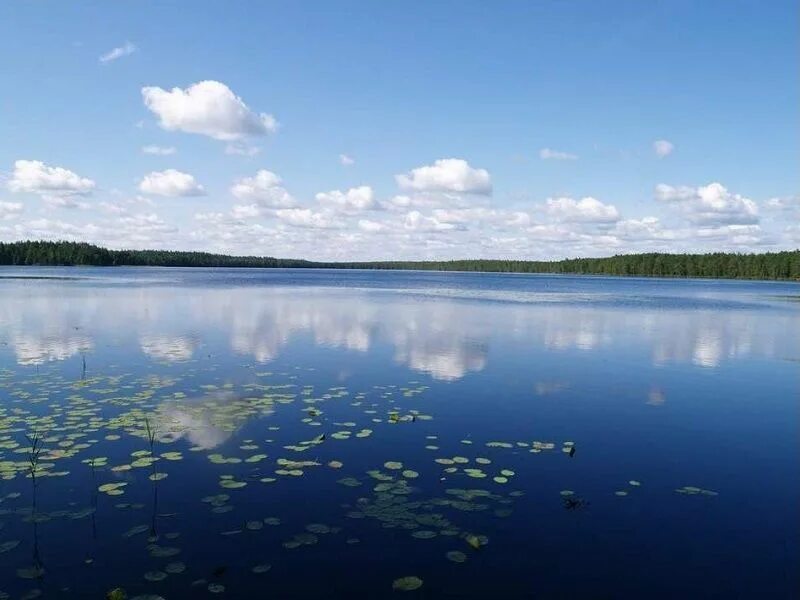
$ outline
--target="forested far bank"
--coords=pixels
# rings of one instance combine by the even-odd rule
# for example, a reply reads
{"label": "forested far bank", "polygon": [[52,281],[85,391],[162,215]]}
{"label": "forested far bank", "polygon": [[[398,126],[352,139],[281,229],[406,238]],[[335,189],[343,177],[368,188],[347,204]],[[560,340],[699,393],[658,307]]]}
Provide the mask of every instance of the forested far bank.
{"label": "forested far bank", "polygon": [[58,241],[24,241],[0,244],[0,265],[131,266],[214,267],[307,268],[329,268],[395,270],[404,269],[450,271],[575,274],[674,277],[706,277],[711,278],[800,280],[800,250],[751,254],[726,253],[688,254],[647,253],[618,255],[602,258],[582,258],[548,261],[500,260],[402,261],[326,262],[251,256],[233,256],[200,252],[156,250],[112,250],[85,243]]}

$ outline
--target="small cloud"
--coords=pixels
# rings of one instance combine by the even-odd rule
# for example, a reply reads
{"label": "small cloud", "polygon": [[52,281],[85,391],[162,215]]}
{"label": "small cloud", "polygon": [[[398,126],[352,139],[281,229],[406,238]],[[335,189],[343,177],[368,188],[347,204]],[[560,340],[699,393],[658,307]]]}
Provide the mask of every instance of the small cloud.
{"label": "small cloud", "polygon": [[99,62],[104,65],[108,64],[121,58],[132,54],[137,51],[137,47],[130,42],[126,42],[123,46],[117,47],[99,57]]}
{"label": "small cloud", "polygon": [[552,216],[563,222],[611,223],[619,221],[619,213],[615,206],[604,203],[592,197],[585,197],[577,201],[569,197],[560,197],[558,198],[549,198],[546,203],[546,211]]}
{"label": "small cloud", "polygon": [[15,160],[13,175],[7,184],[9,190],[15,193],[32,193],[38,195],[52,206],[61,207],[77,207],[82,205],[75,198],[81,196],[87,196],[94,190],[96,183],[92,180],[78,175],[73,171],[60,167],[49,166],[40,161],[32,160]]}
{"label": "small cloud", "polygon": [[172,147],[163,147],[155,145],[148,145],[141,148],[143,154],[160,155],[164,156],[167,155],[172,155],[177,152],[176,148]]}
{"label": "small cloud", "polygon": [[539,155],[540,159],[545,160],[576,160],[579,158],[578,155],[565,152],[561,151],[554,150],[549,148],[544,148],[539,151]]}
{"label": "small cloud", "polygon": [[337,227],[336,223],[332,221],[329,214],[305,208],[288,208],[276,210],[276,215],[279,219],[292,226],[302,228],[310,228],[323,229]]}
{"label": "small cloud", "polygon": [[368,186],[361,186],[356,188],[352,188],[344,192],[337,190],[326,192],[316,193],[315,198],[320,204],[332,206],[345,212],[352,213],[373,209],[375,206],[373,189]]}
{"label": "small cloud", "polygon": [[671,154],[674,149],[674,145],[670,142],[666,140],[655,140],[652,146],[654,151],[659,158],[663,158]]}
{"label": "small cloud", "polygon": [[451,158],[435,160],[434,164],[418,167],[404,174],[397,174],[395,178],[399,186],[403,189],[424,192],[455,192],[485,195],[491,195],[492,187],[490,175],[487,170],[473,168],[466,160]]}
{"label": "small cloud", "polygon": [[759,222],[759,213],[758,206],[754,201],[739,194],[732,193],[719,182],[713,182],[707,185],[698,187],[684,186],[673,186],[661,183],[657,185],[655,191],[655,197],[657,201],[678,206],[683,210],[691,222],[701,225],[710,226],[735,225],[751,225]]}
{"label": "small cloud", "polygon": [[168,169],[161,172],[152,172],[144,177],[139,185],[139,189],[144,193],[172,197],[197,196],[204,195],[205,191],[203,187],[197,183],[192,175],[178,171],[174,169]]}
{"label": "small cloud", "polygon": [[264,207],[273,208],[286,208],[293,207],[295,203],[294,199],[282,185],[282,180],[278,175],[270,171],[263,169],[258,171],[254,177],[247,177],[236,180],[231,188],[231,194],[239,200],[257,204]]}
{"label": "small cloud", "polygon": [[228,155],[235,155],[252,157],[260,153],[261,149],[260,147],[238,143],[230,143],[226,145],[224,152]]}
{"label": "small cloud", "polygon": [[347,167],[347,166],[351,166],[355,163],[355,159],[350,156],[346,154],[340,154],[339,157],[340,164]]}
{"label": "small cloud", "polygon": [[800,212],[800,195],[794,196],[774,197],[767,200],[765,204],[766,208],[770,210],[785,211],[793,211]]}

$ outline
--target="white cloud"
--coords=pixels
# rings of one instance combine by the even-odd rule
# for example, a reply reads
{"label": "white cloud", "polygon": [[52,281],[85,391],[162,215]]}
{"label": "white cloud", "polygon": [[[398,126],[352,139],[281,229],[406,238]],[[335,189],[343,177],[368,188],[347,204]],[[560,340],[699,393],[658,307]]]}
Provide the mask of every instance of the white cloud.
{"label": "white cloud", "polygon": [[783,211],[793,211],[800,212],[800,195],[794,196],[774,197],[767,200],[765,204],[765,207],[770,210]]}
{"label": "white cloud", "polygon": [[99,62],[104,65],[126,56],[130,55],[137,51],[137,47],[130,42],[126,42],[123,46],[113,48],[112,50],[104,54],[99,57]]}
{"label": "white cloud", "polygon": [[277,210],[276,215],[279,219],[294,227],[323,229],[337,227],[338,225],[327,212],[316,211],[306,208],[287,208]]}
{"label": "white cloud", "polygon": [[370,233],[374,233],[385,230],[388,227],[384,224],[379,222],[365,219],[360,219],[358,222],[358,227],[363,231]]}
{"label": "white cloud", "polygon": [[8,220],[16,218],[23,210],[23,204],[10,202],[0,201],[0,220]]}
{"label": "white cloud", "polygon": [[21,223],[16,227],[15,231],[17,239],[58,239],[78,241],[85,241],[89,238],[96,236],[100,233],[100,229],[94,224],[78,225],[64,221],[44,218],[40,218]]}
{"label": "white cloud", "polygon": [[332,206],[343,212],[352,213],[373,209],[375,206],[373,189],[368,186],[359,186],[361,187],[352,188],[344,192],[337,190],[326,192],[317,193],[315,197],[320,204]]}
{"label": "white cloud", "polygon": [[629,240],[648,241],[657,241],[672,240],[683,234],[674,230],[665,229],[658,218],[650,216],[639,219],[628,219],[617,222],[612,232],[613,234],[621,239]]}
{"label": "white cloud", "polygon": [[695,188],[687,186],[672,186],[665,184],[657,184],[655,191],[657,201],[679,205],[686,213],[687,217],[691,222],[701,225],[752,224],[759,222],[758,207],[755,202],[738,194],[732,194],[721,184],[716,181],[707,185]]}
{"label": "white cloud", "polygon": [[164,147],[156,145],[147,145],[142,147],[141,151],[145,154],[158,155],[164,156],[169,155],[174,155],[177,151],[175,147]]}
{"label": "white cloud", "polygon": [[405,195],[396,195],[389,200],[384,202],[384,207],[389,209],[406,210],[413,205],[413,201],[412,197]]}
{"label": "white cloud", "polygon": [[474,207],[470,208],[457,208],[433,209],[432,216],[441,223],[451,223],[460,225],[464,228],[476,229],[489,227],[496,229],[518,228],[528,226],[530,222],[530,215],[520,211],[512,211],[482,207]]}
{"label": "white cloud", "polygon": [[417,211],[411,211],[405,215],[404,224],[405,229],[414,231],[439,232],[453,230],[457,228],[456,224],[443,222],[434,217],[428,217]]}
{"label": "white cloud", "polygon": [[261,152],[261,148],[260,147],[247,144],[237,143],[230,143],[226,145],[224,152],[228,155],[234,155],[251,157],[255,156]]}
{"label": "white cloud", "polygon": [[673,152],[674,148],[673,144],[667,140],[657,140],[652,143],[653,150],[659,158],[663,158],[669,155]]}
{"label": "white cloud", "polygon": [[223,141],[234,141],[243,139],[249,136],[262,136],[277,130],[277,122],[272,115],[264,113],[255,113],[223,83],[211,80],[196,83],[184,90],[175,86],[171,91],[151,86],[142,88],[142,95],[146,107],[158,116],[160,126],[167,130],[199,134]]}
{"label": "white cloud", "polygon": [[248,205],[235,205],[231,211],[231,216],[235,219],[249,219],[257,217],[261,215],[261,210],[259,206],[255,204],[250,204]]}
{"label": "white cloud", "polygon": [[95,186],[95,181],[79,176],[72,171],[61,167],[51,167],[40,161],[22,160],[17,160],[14,165],[14,170],[8,184],[9,190],[13,192],[24,192],[37,194],[52,206],[77,206],[81,204],[74,198],[78,196],[85,196],[91,193]]}
{"label": "white cloud", "polygon": [[405,174],[399,174],[394,177],[401,188],[410,190],[436,192],[455,192],[488,195],[492,194],[492,187],[490,175],[487,170],[472,168],[466,160],[452,158],[436,160],[433,165],[418,167]]}
{"label": "white cloud", "polygon": [[150,194],[172,197],[199,196],[205,194],[204,188],[196,182],[192,175],[173,169],[169,169],[159,172],[154,171],[145,176],[139,184],[140,191]]}
{"label": "white cloud", "polygon": [[87,209],[89,208],[89,204],[80,200],[73,196],[43,196],[42,198],[46,205],[51,208]]}
{"label": "white cloud", "polygon": [[568,197],[561,197],[557,198],[549,198],[546,203],[546,212],[560,221],[567,222],[608,223],[619,221],[619,213],[615,206],[606,204],[592,197],[585,197],[577,201]]}
{"label": "white cloud", "polygon": [[561,151],[554,150],[549,148],[544,148],[539,151],[539,155],[540,159],[545,160],[576,160],[580,157],[574,154]]}
{"label": "white cloud", "polygon": [[121,226],[130,230],[141,231],[145,230],[151,232],[157,231],[164,232],[172,232],[177,231],[177,228],[167,223],[154,213],[148,213],[146,214],[137,214],[129,216],[120,217],[116,222]]}
{"label": "white cloud", "polygon": [[270,171],[263,169],[258,171],[254,177],[247,177],[235,181],[230,191],[234,197],[245,202],[257,203],[262,206],[272,208],[288,208],[295,205],[294,199],[282,185],[282,180],[278,175]]}
{"label": "white cloud", "polygon": [[344,166],[351,166],[355,163],[355,159],[354,159],[350,156],[346,154],[340,154],[339,157],[340,164]]}
{"label": "white cloud", "polygon": [[685,186],[673,186],[661,183],[663,184],[656,184],[655,193],[656,200],[663,202],[673,202],[690,200],[696,196],[696,188]]}

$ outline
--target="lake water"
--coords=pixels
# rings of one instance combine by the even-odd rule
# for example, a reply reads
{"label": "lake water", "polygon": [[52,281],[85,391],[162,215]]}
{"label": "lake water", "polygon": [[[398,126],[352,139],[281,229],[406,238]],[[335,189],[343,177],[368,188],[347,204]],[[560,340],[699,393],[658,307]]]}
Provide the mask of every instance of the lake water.
{"label": "lake water", "polygon": [[15,598],[99,598],[119,586],[132,598],[786,598],[798,596],[800,515],[800,285],[794,283],[668,280],[448,273],[275,270],[1,268],[0,273],[0,591]]}

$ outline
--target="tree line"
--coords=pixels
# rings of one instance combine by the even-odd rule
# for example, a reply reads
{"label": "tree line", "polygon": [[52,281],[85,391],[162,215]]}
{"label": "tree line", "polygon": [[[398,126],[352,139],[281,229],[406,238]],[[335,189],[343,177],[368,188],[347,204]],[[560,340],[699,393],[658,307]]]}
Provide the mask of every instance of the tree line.
{"label": "tree line", "polygon": [[777,279],[800,280],[800,250],[751,254],[727,253],[690,254],[647,253],[618,255],[602,258],[581,258],[550,261],[483,260],[331,262],[318,262],[295,259],[249,256],[231,256],[211,253],[162,250],[112,250],[86,243],[59,241],[20,241],[0,244],[0,265],[138,266],[205,267],[316,268],[372,269],[387,270],[410,269],[417,270],[611,275],[620,276],[698,277],[745,279]]}

